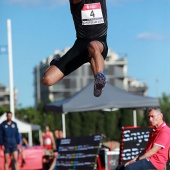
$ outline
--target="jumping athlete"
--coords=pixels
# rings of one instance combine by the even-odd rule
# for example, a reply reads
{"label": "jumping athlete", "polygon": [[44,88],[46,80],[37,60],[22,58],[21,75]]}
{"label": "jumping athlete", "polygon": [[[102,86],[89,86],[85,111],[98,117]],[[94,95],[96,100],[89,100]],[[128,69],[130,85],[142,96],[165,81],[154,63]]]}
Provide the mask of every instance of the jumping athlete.
{"label": "jumping athlete", "polygon": [[106,82],[106,78],[104,72],[103,74],[104,68],[104,61],[106,58],[108,50],[107,41],[107,28],[108,24],[107,21],[107,17],[106,0],[70,0],[70,8],[74,23],[76,32],[76,36],[77,38],[74,44],[70,50],[66,54],[60,58],[56,58],[51,61],[50,65],[45,72],[41,82],[46,86],[50,86],[56,83],[63,78],[81,66],[85,63],[89,62],[91,66],[92,71],[94,75],[94,96],[99,97],[101,94]]}

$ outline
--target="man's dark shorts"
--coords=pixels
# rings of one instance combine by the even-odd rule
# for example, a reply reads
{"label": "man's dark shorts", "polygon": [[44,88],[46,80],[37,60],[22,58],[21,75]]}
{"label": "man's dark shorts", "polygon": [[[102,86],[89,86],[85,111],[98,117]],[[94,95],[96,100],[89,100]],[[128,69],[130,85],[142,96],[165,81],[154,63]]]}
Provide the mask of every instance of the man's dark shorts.
{"label": "man's dark shorts", "polygon": [[103,44],[104,48],[102,54],[102,55],[105,60],[106,56],[107,58],[108,48],[106,40],[106,37],[102,37],[97,39],[92,40],[84,39],[77,39],[74,44],[72,48],[63,56],[57,61],[56,60],[55,66],[59,68],[60,70],[65,76],[69,74],[81,66],[85,63],[90,62],[91,59],[88,54],[88,50],[87,48],[88,44],[92,41],[99,41]]}
{"label": "man's dark shorts", "polygon": [[17,146],[17,145],[13,146],[5,146],[4,154],[5,153],[12,153],[16,151],[18,151]]}

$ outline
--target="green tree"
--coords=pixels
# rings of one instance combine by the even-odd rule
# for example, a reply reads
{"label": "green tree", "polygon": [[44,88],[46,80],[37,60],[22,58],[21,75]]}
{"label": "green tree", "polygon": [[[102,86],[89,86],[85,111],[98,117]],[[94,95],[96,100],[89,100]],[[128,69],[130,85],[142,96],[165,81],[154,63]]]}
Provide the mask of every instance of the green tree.
{"label": "green tree", "polygon": [[140,126],[145,127],[150,126],[150,122],[149,122],[147,109],[146,108],[143,112],[143,120],[140,125]]}
{"label": "green tree", "polygon": [[98,134],[105,134],[104,127],[105,122],[104,121],[105,113],[101,111],[97,112],[99,113],[94,113],[96,114],[95,129],[95,133]]}
{"label": "green tree", "polygon": [[85,135],[94,134],[96,133],[96,124],[95,126],[96,120],[96,116],[98,113],[96,115],[96,111],[91,111],[93,112],[86,111],[88,112],[84,112],[80,113],[81,117],[81,131],[82,135],[87,136]]}
{"label": "green tree", "polygon": [[120,129],[118,127],[119,120],[120,114],[119,110],[115,111],[113,111],[105,112],[104,121],[104,129],[106,137],[106,140],[109,141],[115,139],[113,140],[117,140],[119,139]]}
{"label": "green tree", "polygon": [[133,126],[133,110],[127,109],[122,109],[120,110],[121,112],[121,122],[122,126]]}
{"label": "green tree", "polygon": [[0,107],[0,116],[4,114],[5,112],[10,111],[9,106],[2,106],[4,107]]}
{"label": "green tree", "polygon": [[68,120],[67,124],[68,122],[68,126],[67,126],[69,130],[67,133],[69,136],[81,136],[81,122],[80,113],[76,112],[78,113],[69,113],[67,116]]}
{"label": "green tree", "polygon": [[159,101],[160,101],[160,106],[162,110],[164,117],[165,122],[170,125],[170,95],[168,95],[164,93],[163,92],[162,96]]}

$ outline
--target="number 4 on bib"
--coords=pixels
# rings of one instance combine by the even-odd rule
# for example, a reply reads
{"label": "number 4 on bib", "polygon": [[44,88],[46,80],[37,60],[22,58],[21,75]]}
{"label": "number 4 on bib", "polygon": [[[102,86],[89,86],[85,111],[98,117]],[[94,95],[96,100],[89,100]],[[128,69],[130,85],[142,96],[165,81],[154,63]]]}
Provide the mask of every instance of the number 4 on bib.
{"label": "number 4 on bib", "polygon": [[81,11],[82,23],[82,25],[93,25],[100,24],[104,23],[103,14],[102,15],[101,4],[99,3],[93,3],[91,4],[84,4],[84,5]]}

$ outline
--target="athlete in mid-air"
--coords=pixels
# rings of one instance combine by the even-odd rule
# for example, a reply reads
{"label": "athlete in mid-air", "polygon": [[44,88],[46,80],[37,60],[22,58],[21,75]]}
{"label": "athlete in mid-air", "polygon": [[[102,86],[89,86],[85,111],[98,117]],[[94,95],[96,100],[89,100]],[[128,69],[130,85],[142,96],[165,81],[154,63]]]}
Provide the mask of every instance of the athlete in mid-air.
{"label": "athlete in mid-air", "polygon": [[50,86],[56,83],[63,78],[78,68],[85,63],[88,62],[90,63],[92,71],[94,75],[94,96],[99,97],[101,94],[104,87],[106,83],[106,78],[104,72],[103,74],[104,68],[104,61],[107,55],[108,50],[107,41],[107,26],[108,28],[107,15],[106,0],[70,0],[70,8],[74,23],[76,32],[76,36],[77,38],[74,44],[70,50],[64,55],[60,58],[56,58],[51,61],[50,65],[45,72],[42,79],[42,83],[47,86]]}

